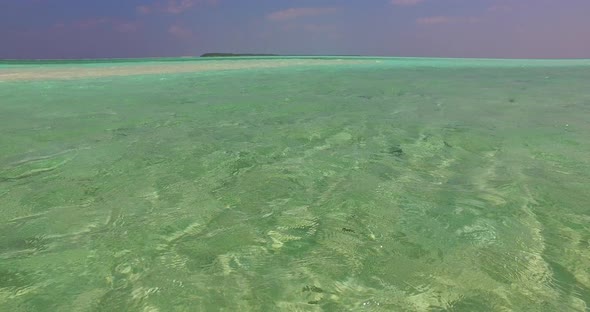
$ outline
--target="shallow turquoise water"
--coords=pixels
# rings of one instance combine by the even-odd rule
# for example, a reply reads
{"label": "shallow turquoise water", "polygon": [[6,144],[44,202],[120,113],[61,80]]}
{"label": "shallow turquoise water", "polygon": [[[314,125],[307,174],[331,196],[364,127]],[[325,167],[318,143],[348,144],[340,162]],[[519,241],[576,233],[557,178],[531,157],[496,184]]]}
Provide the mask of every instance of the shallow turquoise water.
{"label": "shallow turquoise water", "polygon": [[[0,83],[0,296],[0,311],[541,311],[585,311],[590,308],[590,135],[590,67],[587,60],[565,61],[367,59],[362,62],[329,65],[88,78],[73,80],[7,80]],[[9,66],[29,70],[35,67]]]}

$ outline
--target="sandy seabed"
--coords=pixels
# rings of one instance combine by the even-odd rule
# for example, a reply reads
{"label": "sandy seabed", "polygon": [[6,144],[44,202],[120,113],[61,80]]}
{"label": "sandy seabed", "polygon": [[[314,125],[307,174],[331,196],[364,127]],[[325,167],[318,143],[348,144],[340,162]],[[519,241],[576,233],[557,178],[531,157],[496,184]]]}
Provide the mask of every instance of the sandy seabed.
{"label": "sandy seabed", "polygon": [[322,59],[297,59],[289,60],[283,59],[281,60],[244,60],[218,61],[200,61],[190,62],[168,63],[157,62],[126,65],[117,64],[112,66],[96,67],[91,67],[75,65],[65,67],[53,65],[43,66],[27,65],[7,69],[0,71],[0,82],[5,81],[21,81],[55,79],[66,80],[71,79],[137,75],[178,73],[229,70],[271,68],[299,66],[336,65],[365,63],[369,62],[364,60]]}
{"label": "sandy seabed", "polygon": [[590,311],[590,193],[590,102],[588,61],[392,59],[246,59],[226,58],[176,61],[50,62],[0,65],[0,133],[0,311],[314,311]]}

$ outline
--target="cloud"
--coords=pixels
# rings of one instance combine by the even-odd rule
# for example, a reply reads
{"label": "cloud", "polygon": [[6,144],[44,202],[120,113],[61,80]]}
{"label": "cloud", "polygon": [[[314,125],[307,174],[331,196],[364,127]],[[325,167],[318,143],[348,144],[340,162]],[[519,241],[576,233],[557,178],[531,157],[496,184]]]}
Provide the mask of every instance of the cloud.
{"label": "cloud", "polygon": [[165,7],[165,12],[173,14],[178,14],[183,12],[189,9],[195,5],[196,4],[196,0],[169,0],[166,6]]}
{"label": "cloud", "polygon": [[168,33],[174,37],[181,39],[188,39],[193,37],[193,33],[190,29],[177,25],[171,25],[168,29]]}
{"label": "cloud", "polygon": [[140,29],[140,24],[136,22],[118,22],[114,24],[113,23],[113,28],[117,31],[123,33],[131,33],[136,32]]}
{"label": "cloud", "polygon": [[152,12],[152,7],[150,6],[145,5],[141,5],[136,7],[136,11],[141,14],[148,14]]}
{"label": "cloud", "polygon": [[489,6],[487,10],[491,12],[508,12],[512,11],[512,7],[507,5],[494,5],[490,7]]}
{"label": "cloud", "polygon": [[402,6],[411,6],[416,5],[424,1],[425,0],[391,0],[391,2],[393,5]]}
{"label": "cloud", "polygon": [[285,32],[302,31],[306,33],[313,34],[338,34],[338,28],[336,25],[328,24],[304,23],[285,23],[280,25],[277,29]]}
{"label": "cloud", "polygon": [[463,17],[443,16],[433,16],[429,17],[424,17],[416,19],[416,23],[422,25],[433,25],[440,24],[461,23],[476,23],[481,21],[481,18],[477,17]]}
{"label": "cloud", "polygon": [[99,27],[99,26],[111,23],[111,19],[106,17],[91,17],[93,18],[89,18],[76,21],[71,24],[74,27],[80,29],[87,29]]}
{"label": "cloud", "polygon": [[282,21],[291,20],[303,17],[312,16],[322,15],[335,13],[338,10],[335,8],[326,7],[322,8],[314,8],[309,7],[305,8],[291,8],[279,11],[273,12],[267,15],[267,19],[274,21]]}
{"label": "cloud", "polygon": [[103,28],[109,28],[115,31],[123,33],[132,33],[138,31],[141,27],[140,23],[133,21],[128,21],[110,18],[108,17],[92,17],[67,23],[65,22],[58,22],[51,27],[55,30],[73,29],[85,31],[94,29]]}
{"label": "cloud", "polygon": [[66,23],[64,22],[57,22],[50,28],[53,29],[62,29],[66,28]]}
{"label": "cloud", "polygon": [[218,0],[161,0],[148,5],[141,5],[136,7],[136,11],[140,14],[144,15],[156,12],[162,13],[175,14],[179,14],[189,10],[194,7],[201,4],[206,4],[213,5],[218,3]]}
{"label": "cloud", "polygon": [[425,17],[419,18],[416,21],[417,24],[427,25],[438,24],[445,24],[453,21],[455,20],[451,17],[445,16],[433,16],[429,17]]}
{"label": "cloud", "polygon": [[313,33],[331,33],[337,31],[337,27],[334,25],[313,24],[312,24],[305,24],[301,26],[303,30]]}

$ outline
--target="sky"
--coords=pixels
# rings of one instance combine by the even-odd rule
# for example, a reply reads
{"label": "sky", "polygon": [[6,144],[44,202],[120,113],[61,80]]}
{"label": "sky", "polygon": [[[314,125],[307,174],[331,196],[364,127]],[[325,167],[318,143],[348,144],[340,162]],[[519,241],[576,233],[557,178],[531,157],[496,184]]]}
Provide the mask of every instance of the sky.
{"label": "sky", "polygon": [[322,55],[364,55],[387,56],[512,58],[590,58],[590,0],[0,0],[0,59],[158,57],[196,56],[209,52],[256,53]]}

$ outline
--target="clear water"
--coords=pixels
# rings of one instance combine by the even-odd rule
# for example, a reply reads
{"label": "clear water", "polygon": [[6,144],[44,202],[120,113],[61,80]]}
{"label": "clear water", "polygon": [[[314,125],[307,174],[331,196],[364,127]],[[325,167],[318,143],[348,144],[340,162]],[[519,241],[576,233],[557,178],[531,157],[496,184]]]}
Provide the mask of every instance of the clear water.
{"label": "clear water", "polygon": [[401,59],[323,59],[269,60],[208,60],[209,70],[192,70],[198,59],[177,63],[3,64],[0,71],[0,311],[548,311],[588,311],[590,304],[590,61],[536,61]]}

